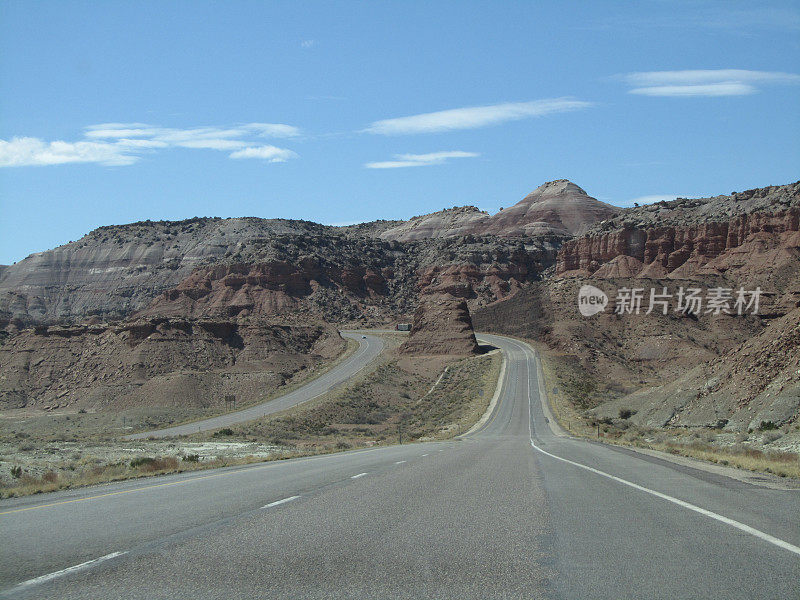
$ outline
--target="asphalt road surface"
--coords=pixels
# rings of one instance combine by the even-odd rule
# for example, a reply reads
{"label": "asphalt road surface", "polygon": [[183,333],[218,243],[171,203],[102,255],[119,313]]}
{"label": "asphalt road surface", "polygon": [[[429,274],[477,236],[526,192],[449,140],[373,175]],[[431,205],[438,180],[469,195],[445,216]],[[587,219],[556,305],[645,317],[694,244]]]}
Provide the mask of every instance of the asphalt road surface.
{"label": "asphalt road surface", "polygon": [[648,456],[553,433],[540,399],[537,360],[529,348],[508,338],[482,336],[506,351],[508,358],[502,394],[489,421],[466,438],[438,443],[412,444],[128,482],[0,502],[0,587],[10,596],[26,598],[604,598],[798,598],[800,570],[800,494],[793,490],[768,489]]}
{"label": "asphalt road surface", "polygon": [[211,418],[163,429],[141,432],[124,437],[129,440],[178,436],[217,429],[252,420],[291,408],[321,395],[347,380],[366,366],[378,356],[384,347],[384,343],[379,336],[350,332],[340,332],[343,337],[357,340],[360,346],[350,357],[305,385],[275,399],[240,410],[227,413]]}

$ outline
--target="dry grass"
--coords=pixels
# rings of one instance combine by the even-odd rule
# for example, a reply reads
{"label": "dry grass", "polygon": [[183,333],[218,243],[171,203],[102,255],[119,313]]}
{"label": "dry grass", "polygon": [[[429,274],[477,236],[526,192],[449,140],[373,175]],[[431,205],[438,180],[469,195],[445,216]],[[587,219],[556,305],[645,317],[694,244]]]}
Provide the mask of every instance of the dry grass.
{"label": "dry grass", "polygon": [[[198,461],[196,456],[137,456],[121,462],[98,464],[94,458],[85,457],[58,471],[49,471],[37,476],[22,471],[17,478],[0,485],[0,497],[21,496],[143,477],[329,453],[376,444],[396,443],[402,431],[403,442],[426,439],[445,439],[465,431],[481,417],[494,393],[502,361],[499,353],[462,359],[420,358],[400,358],[391,354],[369,368],[349,384],[291,411],[233,427],[233,437],[250,441],[266,440],[285,449],[265,457],[251,456]],[[198,439],[212,434],[191,436]]]}
{"label": "dry grass", "polygon": [[236,438],[304,449],[334,445],[334,449],[344,449],[357,445],[426,439],[443,439],[462,433],[480,418],[494,392],[501,362],[499,353],[463,359],[440,359],[388,356],[372,370],[344,387],[296,409],[233,427]]}
{"label": "dry grass", "polygon": [[24,472],[13,484],[0,485],[0,498],[19,497],[60,490],[85,487],[100,484],[189,471],[197,471],[232,466],[236,466],[330,453],[336,450],[333,446],[304,451],[292,450],[280,451],[268,457],[247,456],[240,458],[227,458],[221,457],[211,460],[199,461],[180,459],[176,457],[162,457],[136,464],[141,459],[135,459],[129,462],[98,465],[66,475],[50,471],[37,478]]}
{"label": "dry grass", "polygon": [[788,452],[764,451],[753,448],[722,448],[696,442],[691,444],[671,443],[649,443],[640,439],[630,444],[634,446],[643,447],[706,461],[726,466],[730,466],[751,471],[773,474],[782,477],[800,479],[800,455]]}
{"label": "dry grass", "polygon": [[[562,427],[578,437],[598,439],[598,435],[605,442],[619,445],[645,448],[756,472],[772,474],[779,476],[800,479],[800,455],[794,453],[765,450],[739,445],[727,448],[710,444],[716,436],[716,432],[708,430],[708,442],[696,439],[682,440],[682,432],[665,430],[646,430],[630,426],[623,418],[610,420],[599,420],[591,416],[586,416],[585,409],[593,403],[583,395],[585,386],[569,384],[582,381],[581,375],[570,361],[538,345],[549,403],[556,419]],[[673,436],[674,440],[657,440],[665,435]]]}

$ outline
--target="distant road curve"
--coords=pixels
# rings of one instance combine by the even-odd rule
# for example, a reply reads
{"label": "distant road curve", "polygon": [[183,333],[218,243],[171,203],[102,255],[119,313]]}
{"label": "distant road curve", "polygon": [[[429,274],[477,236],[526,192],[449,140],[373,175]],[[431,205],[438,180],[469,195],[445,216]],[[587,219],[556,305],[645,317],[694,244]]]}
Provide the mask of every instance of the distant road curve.
{"label": "distant road curve", "polygon": [[374,360],[383,351],[384,343],[380,337],[373,335],[347,331],[342,331],[341,336],[358,341],[360,347],[353,355],[323,374],[304,385],[284,395],[242,410],[232,412],[203,420],[167,428],[142,432],[125,436],[126,440],[172,437],[216,429],[253,420],[288,409],[320,396],[350,378]]}

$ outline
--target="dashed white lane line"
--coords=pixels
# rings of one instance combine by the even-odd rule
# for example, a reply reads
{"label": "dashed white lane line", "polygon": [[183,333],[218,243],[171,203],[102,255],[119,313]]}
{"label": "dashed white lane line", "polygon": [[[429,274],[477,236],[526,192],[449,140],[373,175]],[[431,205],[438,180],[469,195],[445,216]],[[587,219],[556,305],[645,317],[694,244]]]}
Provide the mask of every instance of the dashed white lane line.
{"label": "dashed white lane line", "polygon": [[395,464],[401,464],[406,463],[405,459],[400,461],[396,461]]}
{"label": "dashed white lane line", "polygon": [[352,478],[350,479],[356,479],[364,476],[368,474],[369,473],[364,472],[350,477]]}
{"label": "dashed white lane line", "polygon": [[573,465],[622,484],[662,499],[705,516],[726,524],[790,552],[800,555],[800,547],[770,535],[743,523],[690,503],[610,474],[590,466],[555,455],[544,450],[536,445],[533,440],[532,431],[531,404],[531,380],[530,357],[527,352],[523,352],[526,357],[527,379],[527,392],[529,404],[529,425],[530,443],[533,448],[543,454],[563,462]]}
{"label": "dashed white lane line", "polygon": [[424,454],[420,455],[423,457],[428,456],[428,453],[426,453]]}
{"label": "dashed white lane line", "polygon": [[95,566],[100,563],[104,562],[125,554],[127,552],[114,552],[107,555],[73,566],[25,581],[19,584],[7,592],[12,594],[21,591],[26,588],[42,584],[57,578]]}
{"label": "dashed white lane line", "polygon": [[276,501],[272,502],[262,507],[262,509],[270,508],[276,506],[286,503],[290,502],[299,498],[300,498],[299,494],[294,496],[289,497]]}

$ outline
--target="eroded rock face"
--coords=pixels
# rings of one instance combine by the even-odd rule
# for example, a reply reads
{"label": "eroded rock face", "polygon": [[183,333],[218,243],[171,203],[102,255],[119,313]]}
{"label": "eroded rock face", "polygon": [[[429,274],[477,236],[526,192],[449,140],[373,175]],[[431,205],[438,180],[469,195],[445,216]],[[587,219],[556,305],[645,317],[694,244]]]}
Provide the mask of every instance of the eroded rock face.
{"label": "eroded rock face", "polygon": [[721,427],[737,431],[758,428],[762,421],[770,421],[778,425],[796,421],[800,415],[800,309],[795,309],[783,317],[773,322],[761,333],[752,337],[711,362],[699,365],[664,385],[645,388],[600,407],[597,411],[601,416],[616,416],[621,407],[637,411],[631,420],[637,424],[652,427],[674,426],[679,427]]}
{"label": "eroded rock face", "polygon": [[416,310],[409,339],[401,345],[400,352],[404,354],[431,355],[468,355],[476,353],[478,348],[467,303],[462,299],[440,294],[424,297]]}
{"label": "eroded rock face", "polygon": [[549,232],[569,236],[582,234],[593,224],[609,218],[619,212],[618,208],[592,198],[580,187],[565,179],[544,183],[515,205],[496,214],[489,221],[484,233],[506,236],[523,235],[537,235]]}
{"label": "eroded rock face", "polygon": [[0,282],[0,327],[82,322],[95,317],[101,320],[127,319],[138,312],[145,315],[190,316],[254,314],[321,318],[330,322],[380,323],[398,314],[410,314],[424,285],[418,285],[421,276],[432,285],[467,285],[470,305],[481,305],[506,296],[527,281],[535,280],[553,264],[561,238],[555,236],[521,239],[478,236],[426,239],[404,243],[365,236],[362,228],[345,229],[306,223],[248,219],[208,220],[135,224],[98,230],[76,242],[27,259],[8,269]]}
{"label": "eroded rock face", "polygon": [[412,218],[408,221],[382,231],[379,235],[382,239],[403,241],[471,235],[494,235],[503,237],[555,235],[569,237],[583,233],[591,226],[618,213],[619,209],[590,197],[583,189],[568,180],[562,179],[543,184],[515,205],[492,216],[471,206],[454,208]]}
{"label": "eroded rock face", "polygon": [[631,256],[646,265],[656,262],[670,272],[685,264],[690,258],[703,257],[704,262],[711,261],[727,251],[738,247],[759,234],[765,242],[774,239],[779,244],[781,234],[798,231],[798,221],[800,217],[800,208],[794,207],[776,214],[755,213],[736,217],[727,222],[701,223],[684,227],[655,227],[644,229],[626,229],[605,234],[582,237],[565,243],[559,253],[557,268],[559,274],[574,270],[589,270],[593,262],[602,264],[620,255]]}
{"label": "eroded rock face", "polygon": [[107,408],[133,406],[168,406],[176,403],[201,406],[219,403],[225,394],[235,394],[244,402],[254,401],[297,373],[339,353],[344,344],[333,328],[312,325],[295,326],[213,319],[180,319],[152,318],[134,320],[118,325],[90,325],[63,327],[43,326],[11,334],[0,347],[0,409],[27,408],[48,410],[58,408]]}

